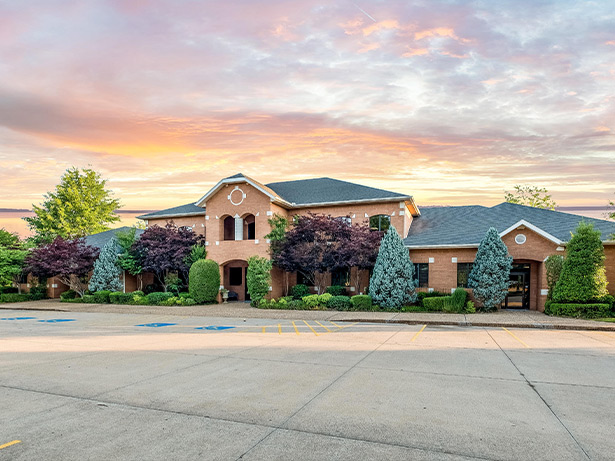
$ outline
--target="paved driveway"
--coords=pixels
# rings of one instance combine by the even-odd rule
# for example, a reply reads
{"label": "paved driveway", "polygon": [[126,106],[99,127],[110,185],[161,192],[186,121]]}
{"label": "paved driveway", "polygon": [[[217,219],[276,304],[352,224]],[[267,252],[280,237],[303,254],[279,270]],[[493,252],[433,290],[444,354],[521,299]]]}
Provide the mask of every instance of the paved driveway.
{"label": "paved driveway", "polygon": [[615,332],[571,331],[354,323],[319,320],[206,318],[156,315],[2,310],[0,316],[0,460],[50,459],[247,459],[410,459],[611,460],[615,449]]}

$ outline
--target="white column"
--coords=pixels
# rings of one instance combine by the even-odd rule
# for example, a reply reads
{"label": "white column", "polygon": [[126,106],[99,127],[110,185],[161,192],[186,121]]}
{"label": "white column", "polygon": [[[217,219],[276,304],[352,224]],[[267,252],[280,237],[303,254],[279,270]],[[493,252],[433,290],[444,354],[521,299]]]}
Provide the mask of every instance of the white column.
{"label": "white column", "polygon": [[240,217],[236,216],[235,219],[235,240],[243,240],[243,219]]}

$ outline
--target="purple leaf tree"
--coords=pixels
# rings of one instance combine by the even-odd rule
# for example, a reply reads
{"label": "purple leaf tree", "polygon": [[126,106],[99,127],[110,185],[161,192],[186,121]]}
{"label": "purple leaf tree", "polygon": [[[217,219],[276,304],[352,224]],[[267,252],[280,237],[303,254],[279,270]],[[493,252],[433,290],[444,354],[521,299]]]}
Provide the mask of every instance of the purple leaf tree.
{"label": "purple leaf tree", "polygon": [[26,261],[26,270],[39,278],[47,278],[56,277],[63,283],[76,292],[82,297],[88,286],[87,279],[99,252],[96,248],[86,245],[84,239],[66,240],[58,236],[53,242],[32,250]]}

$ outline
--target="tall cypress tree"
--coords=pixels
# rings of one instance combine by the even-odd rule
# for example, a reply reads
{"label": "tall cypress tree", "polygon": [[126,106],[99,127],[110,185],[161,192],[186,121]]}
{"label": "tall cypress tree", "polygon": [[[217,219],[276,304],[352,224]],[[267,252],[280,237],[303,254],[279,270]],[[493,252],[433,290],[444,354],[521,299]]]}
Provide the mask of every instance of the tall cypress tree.
{"label": "tall cypress tree", "polygon": [[603,244],[601,240],[601,234],[599,230],[594,229],[592,223],[580,222],[566,249],[566,255],[560,276],[553,292],[553,301],[557,303],[586,303],[598,300],[608,294],[604,261],[605,257]]}
{"label": "tall cypress tree", "polygon": [[487,232],[480,244],[477,252],[473,267],[469,275],[468,286],[473,289],[474,296],[483,306],[485,310],[494,310],[505,299],[510,282],[510,273],[512,266],[512,257],[508,255],[508,249],[501,239],[496,229],[492,227]]}
{"label": "tall cypress tree", "polygon": [[369,285],[369,293],[375,303],[387,308],[400,308],[405,305],[416,301],[415,283],[413,279],[414,273],[414,267],[409,255],[408,249],[404,247],[402,240],[394,227],[390,226],[382,240]]}
{"label": "tall cypress tree", "polygon": [[93,274],[89,282],[89,289],[92,291],[99,291],[103,290],[118,291],[122,290],[123,286],[120,279],[122,271],[118,264],[118,256],[120,249],[116,239],[112,238],[103,248],[98,258],[94,263],[94,269]]}

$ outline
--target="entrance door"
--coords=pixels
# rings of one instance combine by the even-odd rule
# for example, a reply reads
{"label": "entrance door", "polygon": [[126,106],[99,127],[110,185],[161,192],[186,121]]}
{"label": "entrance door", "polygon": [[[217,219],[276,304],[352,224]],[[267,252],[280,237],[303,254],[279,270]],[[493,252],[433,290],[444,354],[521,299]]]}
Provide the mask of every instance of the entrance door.
{"label": "entrance door", "polygon": [[530,291],[530,264],[513,264],[513,267],[510,273],[510,283],[505,304],[507,309],[529,309]]}

